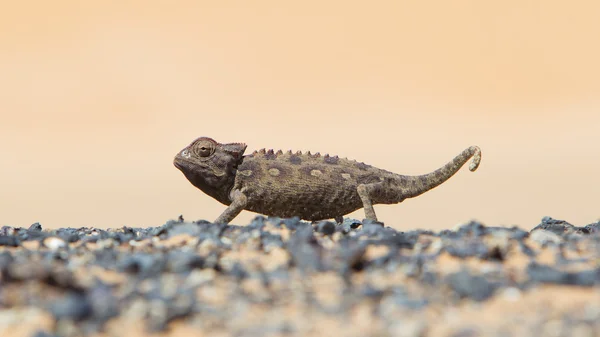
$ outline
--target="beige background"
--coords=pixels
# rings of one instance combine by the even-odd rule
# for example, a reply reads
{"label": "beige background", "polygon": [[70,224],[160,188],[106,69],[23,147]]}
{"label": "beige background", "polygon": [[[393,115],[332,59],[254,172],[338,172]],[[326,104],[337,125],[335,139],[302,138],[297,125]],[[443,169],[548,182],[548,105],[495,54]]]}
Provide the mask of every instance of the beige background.
{"label": "beige background", "polygon": [[[535,226],[544,214],[582,225],[600,218],[598,203],[600,160],[600,61],[600,2],[596,1],[437,1],[338,1],[192,1],[188,2],[58,1],[5,2],[0,13],[0,225],[28,226],[37,220],[44,226],[156,226],[182,213],[187,220],[213,219],[225,208],[195,188],[172,165],[173,156],[196,137],[206,135],[223,142],[247,142],[249,151],[265,147],[326,152],[345,156],[403,174],[424,174],[445,163],[469,145],[478,144],[483,150],[482,166],[475,174],[464,169],[439,188],[399,205],[375,207],[381,220],[397,228],[447,228],[474,218],[491,225]],[[245,211],[233,223],[243,224],[255,215]],[[362,210],[351,215],[362,219]]]}

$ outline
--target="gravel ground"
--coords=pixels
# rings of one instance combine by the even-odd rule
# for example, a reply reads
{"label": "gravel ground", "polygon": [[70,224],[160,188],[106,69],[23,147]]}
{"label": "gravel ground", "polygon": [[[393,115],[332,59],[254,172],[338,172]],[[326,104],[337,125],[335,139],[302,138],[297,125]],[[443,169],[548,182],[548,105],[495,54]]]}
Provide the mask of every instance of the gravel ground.
{"label": "gravel ground", "polygon": [[347,219],[340,225],[330,222],[308,223],[297,220],[257,217],[247,226],[219,225],[203,222],[170,221],[161,227],[100,229],[92,228],[45,230],[37,223],[28,228],[1,227],[0,232],[0,336],[143,336],[151,333],[158,336],[465,336],[600,336],[600,221],[581,228],[547,216],[530,231],[518,228],[490,227],[474,222],[441,232],[421,231],[400,232],[380,224]]}

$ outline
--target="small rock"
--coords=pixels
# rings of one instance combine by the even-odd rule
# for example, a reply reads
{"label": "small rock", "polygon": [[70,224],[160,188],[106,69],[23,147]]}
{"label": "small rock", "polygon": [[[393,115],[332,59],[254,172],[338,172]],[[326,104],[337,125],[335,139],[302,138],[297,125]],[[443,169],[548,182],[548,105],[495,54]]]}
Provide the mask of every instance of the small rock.
{"label": "small rock", "polygon": [[461,271],[450,274],[446,279],[449,285],[460,298],[471,298],[476,301],[482,301],[487,299],[494,293],[496,286],[488,281],[485,277],[478,275],[472,275],[468,270],[461,270]]}
{"label": "small rock", "polygon": [[61,298],[52,302],[49,309],[52,314],[57,320],[64,319],[69,319],[78,321],[86,318],[92,314],[92,308],[87,298],[83,294],[73,293],[69,293]]}
{"label": "small rock", "polygon": [[37,222],[33,224],[28,228],[28,231],[35,232],[40,232],[42,231],[42,227],[40,223]]}
{"label": "small rock", "polygon": [[94,318],[102,322],[104,322],[119,314],[119,302],[112,293],[110,287],[102,283],[98,282],[87,293],[87,300],[92,311]]}
{"label": "small rock", "polygon": [[57,335],[53,334],[50,333],[42,330],[37,330],[32,337],[58,337]]}
{"label": "small rock", "polygon": [[317,232],[321,233],[325,235],[332,235],[336,230],[336,224],[330,221],[322,221],[317,224]]}
{"label": "small rock", "polygon": [[149,277],[154,276],[158,274],[163,270],[164,266],[164,260],[156,258],[149,254],[141,253],[136,253],[123,258],[119,263],[119,269],[128,273],[137,274],[141,277]]}
{"label": "small rock", "polygon": [[0,230],[0,236],[11,236],[15,234],[15,230],[14,227],[8,226],[2,226],[2,228]]}
{"label": "small rock", "polygon": [[18,247],[20,244],[20,243],[19,239],[15,236],[0,235],[0,246]]}
{"label": "small rock", "polygon": [[287,218],[282,220],[283,225],[289,229],[290,230],[296,230],[298,226],[299,223],[301,223],[299,217],[293,217],[291,218]]}
{"label": "small rock", "polygon": [[470,236],[481,236],[487,234],[488,230],[486,226],[479,222],[475,221],[472,221],[466,224],[462,225],[461,225],[456,229],[456,233],[457,232],[463,236],[465,235]]}
{"label": "small rock", "polygon": [[597,221],[597,222],[587,225],[584,228],[590,233],[600,233],[600,221]]}
{"label": "small rock", "polygon": [[192,252],[187,252],[175,251],[170,253],[169,253],[167,262],[166,263],[167,270],[177,273],[186,272],[198,268],[204,268],[204,259],[203,257]]}
{"label": "small rock", "polygon": [[382,222],[374,221],[368,219],[364,219],[362,223],[362,233],[369,236],[375,236],[381,234],[384,228],[384,224]]}
{"label": "small rock", "polygon": [[317,270],[321,269],[322,265],[321,257],[323,249],[314,237],[312,227],[308,226],[308,227],[303,228],[296,231],[289,240],[287,248],[296,266],[305,270]]}
{"label": "small rock", "polygon": [[541,219],[543,220],[539,224],[530,231],[531,232],[541,229],[545,230],[550,231],[558,235],[570,234],[576,231],[578,228],[564,220],[557,220],[547,216]]}
{"label": "small rock", "polygon": [[600,268],[599,268],[577,272],[566,272],[558,270],[552,266],[544,265],[533,262],[527,266],[527,274],[531,282],[542,283],[561,284],[570,285],[589,286],[593,286],[600,283]]}

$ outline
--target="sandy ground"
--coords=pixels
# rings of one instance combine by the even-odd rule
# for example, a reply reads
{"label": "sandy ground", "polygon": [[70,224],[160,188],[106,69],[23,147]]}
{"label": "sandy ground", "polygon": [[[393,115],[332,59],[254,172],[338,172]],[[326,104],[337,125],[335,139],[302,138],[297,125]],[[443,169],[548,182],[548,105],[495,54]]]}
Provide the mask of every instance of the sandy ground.
{"label": "sandy ground", "polygon": [[[0,15],[0,225],[22,226],[40,221],[45,227],[83,226],[158,225],[181,214],[190,219],[214,220],[224,207],[192,187],[172,165],[172,156],[198,136],[210,136],[222,142],[247,142],[249,151],[266,147],[338,154],[402,174],[422,174],[437,168],[469,145],[479,145],[483,151],[482,165],[474,175],[464,170],[436,190],[400,205],[376,207],[380,218],[398,229],[429,228],[440,229],[473,219],[507,225],[534,223],[547,214],[583,225],[599,218],[596,192],[600,186],[600,144],[597,140],[597,127],[600,123],[600,47],[594,42],[600,34],[598,1],[542,2],[532,0],[485,3],[475,1],[381,2],[370,5],[340,1],[285,4],[275,1],[177,2],[82,2],[58,0],[4,3]],[[246,223],[255,215],[244,211],[237,223]],[[361,210],[352,216],[362,218]]]}

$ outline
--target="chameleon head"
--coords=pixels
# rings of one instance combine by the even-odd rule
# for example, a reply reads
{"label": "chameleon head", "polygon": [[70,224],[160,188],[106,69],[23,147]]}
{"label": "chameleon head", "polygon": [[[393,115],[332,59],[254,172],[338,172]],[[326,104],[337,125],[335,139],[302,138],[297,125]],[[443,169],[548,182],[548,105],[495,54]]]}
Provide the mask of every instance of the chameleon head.
{"label": "chameleon head", "polygon": [[241,160],[247,144],[239,143],[221,144],[210,138],[206,137],[200,137],[179,152],[174,159],[174,164],[186,177],[193,185],[203,188],[199,185],[216,187],[235,175],[235,170]]}

